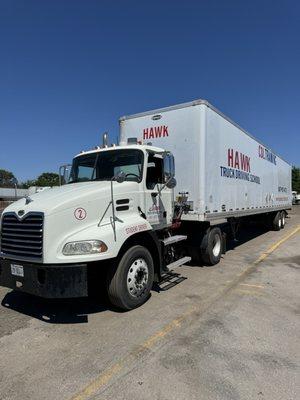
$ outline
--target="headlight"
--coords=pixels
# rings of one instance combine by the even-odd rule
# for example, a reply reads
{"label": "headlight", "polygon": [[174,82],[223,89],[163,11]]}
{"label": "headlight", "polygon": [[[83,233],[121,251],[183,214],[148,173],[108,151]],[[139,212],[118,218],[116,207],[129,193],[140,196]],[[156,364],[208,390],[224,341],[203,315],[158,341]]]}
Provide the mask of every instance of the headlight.
{"label": "headlight", "polygon": [[99,240],[89,240],[87,241],[80,241],[72,242],[65,244],[64,248],[63,249],[63,254],[66,255],[75,255],[92,254],[101,253],[107,251],[107,247],[105,243]]}

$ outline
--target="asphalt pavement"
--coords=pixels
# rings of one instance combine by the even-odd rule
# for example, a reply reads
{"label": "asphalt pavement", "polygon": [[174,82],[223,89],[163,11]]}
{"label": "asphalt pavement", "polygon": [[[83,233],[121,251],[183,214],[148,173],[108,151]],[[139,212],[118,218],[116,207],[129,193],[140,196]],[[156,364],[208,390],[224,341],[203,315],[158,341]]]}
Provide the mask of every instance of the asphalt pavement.
{"label": "asphalt pavement", "polygon": [[296,206],[290,214],[285,229],[278,232],[268,232],[258,227],[250,227],[239,237],[239,241],[229,243],[229,248],[219,265],[212,267],[186,266],[178,268],[175,275],[161,285],[154,288],[151,298],[144,306],[130,312],[117,312],[104,303],[98,303],[93,299],[81,299],[66,301],[47,301],[0,287],[0,400],[7,400],[67,400],[104,399],[159,400],[180,399],[227,400],[244,399],[295,400],[300,398],[299,375],[299,328],[300,206]]}

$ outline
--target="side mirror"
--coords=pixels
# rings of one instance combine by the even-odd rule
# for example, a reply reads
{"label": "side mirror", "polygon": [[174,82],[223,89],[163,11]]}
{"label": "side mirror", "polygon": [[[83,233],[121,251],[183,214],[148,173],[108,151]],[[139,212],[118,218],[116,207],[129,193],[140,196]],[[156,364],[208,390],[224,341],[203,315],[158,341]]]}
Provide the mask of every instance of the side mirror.
{"label": "side mirror", "polygon": [[71,169],[72,165],[70,164],[66,164],[59,167],[59,184],[60,186],[65,184],[68,183],[70,177]]}
{"label": "side mirror", "polygon": [[113,180],[119,183],[123,183],[125,181],[126,177],[126,173],[123,171],[118,172],[114,177]]}
{"label": "side mirror", "polygon": [[169,179],[165,184],[167,188],[171,189],[175,188],[177,183],[175,178],[173,177]]}
{"label": "side mirror", "polygon": [[172,153],[166,152],[168,153],[165,153],[163,158],[164,172],[164,180],[167,186],[168,188],[169,186],[168,185],[171,181],[173,178],[175,182],[174,188],[176,184],[176,180],[174,179],[175,175],[175,164],[174,157]]}

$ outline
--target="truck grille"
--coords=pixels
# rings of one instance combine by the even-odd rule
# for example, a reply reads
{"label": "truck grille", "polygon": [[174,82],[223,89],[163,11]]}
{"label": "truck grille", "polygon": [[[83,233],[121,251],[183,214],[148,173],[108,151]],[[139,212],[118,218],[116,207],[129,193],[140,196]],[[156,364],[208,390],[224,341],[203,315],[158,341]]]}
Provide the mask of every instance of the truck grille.
{"label": "truck grille", "polygon": [[3,216],[1,228],[1,256],[19,259],[42,259],[43,251],[43,222],[44,218],[42,213],[37,213],[30,212],[23,219],[19,220],[14,213],[7,213]]}

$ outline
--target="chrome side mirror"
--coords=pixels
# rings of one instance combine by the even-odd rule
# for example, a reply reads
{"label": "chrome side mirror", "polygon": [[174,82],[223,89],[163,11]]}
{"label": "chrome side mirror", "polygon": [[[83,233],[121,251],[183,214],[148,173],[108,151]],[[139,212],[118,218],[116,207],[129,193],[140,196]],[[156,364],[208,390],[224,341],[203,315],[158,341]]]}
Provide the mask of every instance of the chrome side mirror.
{"label": "chrome side mirror", "polygon": [[166,152],[164,155],[163,159],[164,173],[164,178],[165,184],[169,187],[167,184],[167,183],[171,182],[172,178],[175,182],[175,186],[176,184],[176,180],[174,179],[175,175],[175,163],[173,154],[169,152]]}
{"label": "chrome side mirror", "polygon": [[70,164],[65,164],[59,167],[59,184],[60,186],[65,184],[68,183],[70,177],[71,169],[72,165]]}

